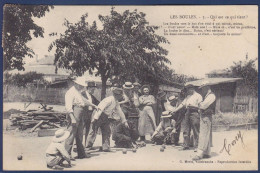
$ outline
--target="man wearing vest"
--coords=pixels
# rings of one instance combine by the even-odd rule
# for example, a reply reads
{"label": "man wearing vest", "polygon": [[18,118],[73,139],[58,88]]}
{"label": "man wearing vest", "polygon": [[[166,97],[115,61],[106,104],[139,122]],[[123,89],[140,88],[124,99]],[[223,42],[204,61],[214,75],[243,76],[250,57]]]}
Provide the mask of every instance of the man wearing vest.
{"label": "man wearing vest", "polygon": [[115,111],[119,115],[122,122],[127,128],[129,127],[124,114],[121,109],[119,104],[118,101],[122,99],[123,90],[118,88],[114,88],[112,92],[113,92],[113,95],[105,98],[99,103],[97,111],[93,113],[93,116],[91,124],[90,131],[88,135],[86,145],[87,143],[87,148],[91,148],[93,145],[95,141],[99,127],[101,129],[102,137],[102,150],[105,152],[110,152],[110,138],[111,134],[110,123],[109,119],[112,115],[113,111]]}
{"label": "man wearing vest", "polygon": [[208,82],[204,82],[200,87],[201,88],[201,92],[203,96],[203,101],[199,104],[200,122],[200,129],[199,140],[197,156],[196,154],[192,159],[195,160],[199,160],[203,158],[209,158],[210,156],[210,149],[212,141],[211,142],[212,136],[212,116],[215,112],[216,102],[216,97],[214,93],[212,92]]}
{"label": "man wearing vest", "polygon": [[[96,83],[94,82],[88,82],[87,86],[87,90],[82,92],[83,97],[89,101],[91,103],[98,106],[99,102],[93,94],[94,94],[96,87]],[[92,114],[94,109],[92,106],[87,106],[85,107],[84,108],[86,115],[83,117],[85,118],[84,122],[85,134],[85,141],[84,143],[86,147],[86,142],[90,127]],[[83,139],[83,136],[82,137]]]}

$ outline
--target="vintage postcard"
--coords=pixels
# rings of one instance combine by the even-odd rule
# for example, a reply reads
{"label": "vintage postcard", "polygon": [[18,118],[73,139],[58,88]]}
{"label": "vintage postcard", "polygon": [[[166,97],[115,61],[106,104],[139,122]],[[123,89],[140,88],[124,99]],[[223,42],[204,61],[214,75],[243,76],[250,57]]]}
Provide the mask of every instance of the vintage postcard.
{"label": "vintage postcard", "polygon": [[179,5],[120,6],[102,5],[97,6],[85,5],[31,5],[5,4],[3,8],[3,28],[2,32],[3,66],[3,170],[46,170],[84,171],[95,170],[212,170],[258,170],[258,5],[220,5],[216,6],[202,5],[189,6]]}

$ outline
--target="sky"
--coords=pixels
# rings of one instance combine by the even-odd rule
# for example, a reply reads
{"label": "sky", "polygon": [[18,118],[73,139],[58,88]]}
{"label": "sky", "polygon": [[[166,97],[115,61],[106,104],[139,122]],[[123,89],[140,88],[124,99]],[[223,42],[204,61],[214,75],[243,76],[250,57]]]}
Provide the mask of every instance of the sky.
{"label": "sky", "polygon": [[[135,9],[146,14],[146,18],[149,24],[160,26],[160,28],[156,33],[165,37],[169,40],[170,44],[163,44],[162,46],[169,51],[167,57],[171,62],[170,67],[174,69],[177,74],[183,74],[203,78],[205,74],[213,70],[222,69],[227,68],[232,65],[234,61],[244,60],[247,53],[250,59],[254,59],[258,57],[258,27],[257,6],[115,6],[115,11],[122,12],[126,10],[131,11]],[[38,56],[38,58],[42,58],[46,55],[54,55],[55,51],[48,52],[48,47],[55,39],[59,38],[59,33],[63,33],[66,29],[63,24],[65,19],[73,23],[77,22],[83,14],[88,13],[88,22],[91,23],[96,20],[98,27],[102,27],[98,19],[98,15],[109,15],[112,6],[55,6],[52,10],[43,17],[34,19],[35,23],[44,28],[44,38],[33,38],[28,44]],[[164,35],[164,31],[165,27],[164,23],[175,22],[179,23],[184,22],[203,22],[202,17],[209,17],[203,21],[206,22],[213,22],[213,17],[224,16],[246,16],[246,19],[215,19],[214,22],[241,22],[245,25],[256,26],[256,29],[238,31],[236,32],[242,33],[238,36],[180,36]],[[179,16],[181,15],[196,15],[196,19],[172,19],[171,16]],[[57,32],[58,36],[52,37],[48,35],[53,32]],[[28,59],[27,57],[26,62],[36,61],[34,59]]]}

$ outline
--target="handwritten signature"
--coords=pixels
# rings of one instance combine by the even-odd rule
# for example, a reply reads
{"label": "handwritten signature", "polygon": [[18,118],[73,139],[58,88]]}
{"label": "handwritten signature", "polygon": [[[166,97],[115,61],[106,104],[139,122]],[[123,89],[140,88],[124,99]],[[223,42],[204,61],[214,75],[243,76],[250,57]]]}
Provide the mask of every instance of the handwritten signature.
{"label": "handwritten signature", "polygon": [[230,155],[232,154],[230,154],[232,147],[234,147],[240,139],[241,142],[244,149],[244,147],[245,147],[243,139],[243,135],[242,134],[240,130],[237,135],[236,135],[234,140],[230,143],[228,143],[226,138],[224,139],[224,143],[223,147],[220,151],[221,154],[224,150],[225,151]]}

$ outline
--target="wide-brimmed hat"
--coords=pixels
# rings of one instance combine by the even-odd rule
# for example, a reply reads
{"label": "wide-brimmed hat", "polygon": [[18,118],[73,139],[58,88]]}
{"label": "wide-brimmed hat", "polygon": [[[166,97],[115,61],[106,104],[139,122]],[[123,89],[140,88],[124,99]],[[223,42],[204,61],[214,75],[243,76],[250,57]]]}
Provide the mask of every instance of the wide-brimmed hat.
{"label": "wide-brimmed hat", "polygon": [[73,81],[77,84],[83,86],[88,86],[88,82],[85,76],[79,76],[81,77],[76,77]]}
{"label": "wide-brimmed hat", "polygon": [[172,117],[172,114],[171,116],[170,111],[165,111],[163,112],[162,113],[161,119],[162,118],[168,118]]}
{"label": "wide-brimmed hat", "polygon": [[186,84],[185,87],[185,89],[194,88],[195,88],[197,87],[192,84]]}
{"label": "wide-brimmed hat", "polygon": [[200,84],[199,88],[203,88],[203,87],[212,85],[209,81],[205,80]]}
{"label": "wide-brimmed hat", "polygon": [[134,85],[130,82],[125,82],[125,84],[123,86],[124,89],[133,89],[134,87]]}
{"label": "wide-brimmed hat", "polygon": [[55,135],[52,140],[54,141],[52,142],[61,142],[65,140],[69,137],[70,133],[69,131],[65,131],[64,129],[60,129],[56,131],[55,134]]}
{"label": "wide-brimmed hat", "polygon": [[144,88],[148,88],[150,92],[151,90],[151,89],[149,85],[143,85],[140,89],[143,95],[143,92]]}
{"label": "wide-brimmed hat", "polygon": [[168,99],[170,102],[174,100],[178,100],[176,99],[179,98],[174,95],[170,96]]}

